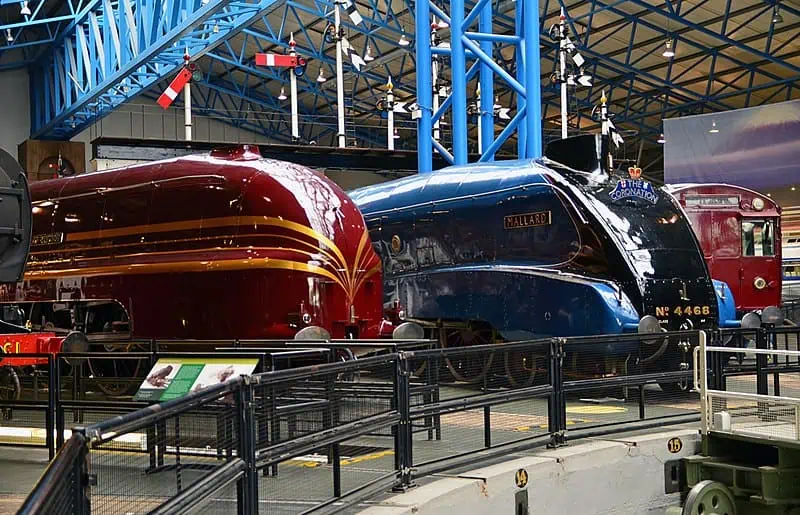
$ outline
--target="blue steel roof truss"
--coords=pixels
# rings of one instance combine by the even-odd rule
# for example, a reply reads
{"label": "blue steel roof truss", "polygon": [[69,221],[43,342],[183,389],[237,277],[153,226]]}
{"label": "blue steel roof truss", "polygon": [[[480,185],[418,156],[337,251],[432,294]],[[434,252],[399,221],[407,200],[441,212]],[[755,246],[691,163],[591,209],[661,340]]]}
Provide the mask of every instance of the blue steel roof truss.
{"label": "blue steel roof truss", "polygon": [[[59,12],[40,12],[41,1],[27,19],[1,26],[11,28],[14,41],[0,50],[0,69],[30,64],[32,88],[32,134],[44,138],[68,138],[142,91],[155,97],[174,71],[181,66],[184,47],[207,71],[194,98],[195,109],[217,114],[248,130],[280,139],[289,120],[285,105],[275,99],[276,89],[289,84],[287,71],[254,66],[254,52],[288,52],[289,32],[293,30],[299,54],[310,60],[306,75],[298,80],[303,137],[321,142],[331,134],[323,120],[335,113],[335,91],[332,80],[322,86],[314,80],[321,65],[329,79],[334,76],[335,46],[325,42],[323,32],[332,18],[333,0],[209,0],[204,6],[201,0],[69,0]],[[559,92],[549,81],[558,45],[544,34],[565,6],[574,40],[587,61],[584,68],[594,76],[594,86],[570,91],[571,128],[590,131],[597,127],[588,114],[605,89],[618,127],[633,130],[653,142],[661,131],[661,117],[722,110],[796,98],[800,67],[790,43],[800,29],[800,11],[789,2],[779,3],[786,23],[771,26],[762,34],[742,35],[742,30],[772,16],[775,0],[722,1],[710,12],[710,0],[653,3],[648,0],[539,0],[542,106],[545,134],[559,121]],[[415,101],[430,110],[430,94],[415,89],[416,73],[430,69],[430,59],[419,64],[415,52],[430,33],[430,18],[413,21],[421,2],[357,0],[364,22],[356,26],[345,16],[341,17],[349,40],[362,54],[368,43],[376,60],[358,71],[346,62],[348,115],[364,122],[354,131],[360,145],[385,145],[384,114],[375,109],[375,101],[386,93],[381,87],[392,77],[399,100]],[[510,127],[516,125],[525,102],[513,49],[521,46],[512,2],[505,0],[464,0],[462,25],[463,67],[458,77],[442,75],[444,82],[460,82],[471,95],[480,81],[482,92],[480,110],[484,147],[494,151],[517,154],[523,144]],[[461,117],[462,98],[454,112],[452,99],[442,102],[439,115],[431,111],[420,123],[448,120],[437,149],[446,157],[462,159],[466,148],[473,149],[477,134],[474,118]],[[511,107],[512,122],[501,122],[490,115],[495,95],[504,107]],[[657,62],[646,58],[660,52],[667,38],[679,55]],[[410,47],[400,48],[396,41],[404,32],[416,42]],[[241,108],[263,113],[263,122],[236,112]],[[439,4],[427,4],[440,18],[449,16]],[[453,27],[439,34],[448,40],[453,38]],[[688,72],[690,67],[704,70],[706,77]]]}

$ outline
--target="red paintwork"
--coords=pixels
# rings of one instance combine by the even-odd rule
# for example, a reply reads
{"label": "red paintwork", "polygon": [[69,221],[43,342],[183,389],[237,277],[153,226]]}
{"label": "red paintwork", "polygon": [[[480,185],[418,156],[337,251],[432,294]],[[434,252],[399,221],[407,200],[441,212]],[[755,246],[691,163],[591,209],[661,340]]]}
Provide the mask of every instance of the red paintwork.
{"label": "red paintwork", "polygon": [[[669,190],[685,209],[700,243],[713,278],[727,283],[732,290],[738,311],[751,311],[780,305],[782,282],[781,264],[780,207],[768,197],[752,190],[732,185],[720,184],[689,184],[685,185],[669,185]],[[775,256],[742,256],[741,222],[746,218],[771,219],[775,222]],[[686,206],[686,195],[738,195],[740,200],[738,206]],[[755,289],[754,282],[758,276],[766,280],[768,286],[761,290]],[[764,208],[759,211],[753,208],[753,201],[759,197],[764,203]]]}
{"label": "red paintwork", "polygon": [[[58,337],[53,333],[29,333],[25,334],[10,334],[0,336],[0,345],[3,354],[13,355],[14,354],[53,354],[60,351],[63,338]],[[0,358],[0,366],[22,366],[47,365],[47,358],[27,357],[21,358]]]}
{"label": "red paintwork", "polygon": [[[23,284],[0,286],[0,302],[116,299],[130,315],[130,338],[231,339],[291,338],[302,326],[317,325],[326,328],[335,339],[345,337],[345,326],[358,327],[358,338],[378,337],[382,323],[382,288],[379,257],[374,253],[360,212],[342,190],[326,177],[302,166],[260,158],[257,148],[244,146],[230,152],[218,152],[33,183],[30,187],[34,204],[34,238]],[[313,262],[336,276],[338,266],[326,265],[321,250],[334,255],[319,237],[298,232],[297,227],[310,228],[333,242],[346,260],[349,274],[363,277],[370,269],[374,272],[356,288],[353,280],[352,299],[348,298],[347,289],[330,278],[303,269]],[[67,241],[42,244],[44,235],[61,238]],[[262,225],[261,220],[270,220],[277,225]],[[304,324],[303,313],[311,318]],[[355,262],[361,245],[359,264]]]}

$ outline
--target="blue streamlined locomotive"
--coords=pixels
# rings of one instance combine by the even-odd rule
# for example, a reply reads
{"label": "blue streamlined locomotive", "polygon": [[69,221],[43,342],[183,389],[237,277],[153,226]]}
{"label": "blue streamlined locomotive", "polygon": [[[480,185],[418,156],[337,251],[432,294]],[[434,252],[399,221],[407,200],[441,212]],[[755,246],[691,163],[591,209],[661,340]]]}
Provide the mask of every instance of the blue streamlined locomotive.
{"label": "blue streamlined locomotive", "polygon": [[[592,135],[563,140],[549,146],[545,158],[458,166],[355,190],[349,193],[362,211],[384,267],[385,301],[403,306],[406,319],[471,322],[465,339],[463,328],[447,338],[447,344],[487,342],[489,333],[510,341],[546,336],[566,336],[710,328],[735,325],[735,303],[726,284],[712,282],[695,236],[680,206],[667,194],[637,177],[623,178],[610,174],[606,138]],[[675,360],[688,362],[688,348],[674,354]],[[663,356],[665,347],[652,351]]]}

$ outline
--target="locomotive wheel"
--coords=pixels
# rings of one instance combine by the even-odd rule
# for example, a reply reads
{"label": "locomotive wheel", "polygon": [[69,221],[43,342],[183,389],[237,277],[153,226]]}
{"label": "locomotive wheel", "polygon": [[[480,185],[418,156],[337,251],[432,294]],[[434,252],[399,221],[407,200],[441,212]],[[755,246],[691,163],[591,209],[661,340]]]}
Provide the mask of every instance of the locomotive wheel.
{"label": "locomotive wheel", "polygon": [[[461,356],[445,358],[445,363],[450,373],[457,382],[476,383],[483,380],[491,367],[494,357],[493,353],[488,356],[478,354],[468,354]],[[474,328],[468,327],[460,329],[446,329],[446,337],[442,344],[444,348],[454,348],[495,343],[494,332],[491,328],[485,327]]]}
{"label": "locomotive wheel", "polygon": [[717,481],[705,480],[696,484],[690,491],[688,495],[682,511],[682,515],[737,515],[735,499],[729,489],[723,484]]}
{"label": "locomotive wheel", "polygon": [[504,354],[504,362],[506,374],[509,384],[513,387],[525,387],[534,385],[539,367],[544,361],[544,357],[530,351],[509,351]]}
{"label": "locomotive wheel", "polygon": [[[118,397],[132,394],[136,391],[142,378],[147,371],[145,361],[141,358],[133,359],[89,358],[87,362],[90,376],[94,381],[98,389],[108,396],[113,397]],[[136,352],[146,350],[139,345],[135,344],[110,344],[101,346],[106,351],[110,353]]]}
{"label": "locomotive wheel", "polygon": [[0,369],[0,400],[7,401],[15,401],[20,399],[21,393],[21,388],[19,378],[14,368],[10,366],[2,366]]}

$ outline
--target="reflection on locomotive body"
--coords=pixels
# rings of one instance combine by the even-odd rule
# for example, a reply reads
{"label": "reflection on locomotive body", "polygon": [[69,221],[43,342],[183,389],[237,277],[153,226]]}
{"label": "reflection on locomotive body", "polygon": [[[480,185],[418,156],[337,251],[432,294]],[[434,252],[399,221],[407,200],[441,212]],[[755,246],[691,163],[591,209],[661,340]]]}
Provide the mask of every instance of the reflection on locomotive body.
{"label": "reflection on locomotive body", "polygon": [[372,249],[361,214],[340,188],[323,176],[301,166],[262,158],[253,146],[33,183],[33,244],[22,283],[0,286],[4,320],[39,330],[84,330],[93,342],[145,338],[180,339],[291,338],[304,327],[319,326],[333,337],[377,337],[382,326],[380,261]]}
{"label": "reflection on locomotive body", "polygon": [[[729,289],[724,284],[712,282],[690,225],[675,200],[664,192],[605,172],[600,166],[581,172],[545,158],[458,166],[349,192],[361,209],[384,266],[384,303],[403,305],[406,317],[431,322],[439,320],[465,321],[489,328],[507,341],[546,336],[564,336],[620,333],[639,329],[640,320],[647,315],[657,318],[661,328],[669,330],[713,328],[736,319]],[[631,185],[651,193],[646,196],[624,190]]]}
{"label": "reflection on locomotive body", "polygon": [[712,277],[729,285],[735,298],[737,311],[741,314],[754,310],[761,310],[769,306],[778,306],[781,301],[781,274],[780,207],[768,196],[739,186],[724,184],[676,184],[665,187],[682,205],[698,238]]}

